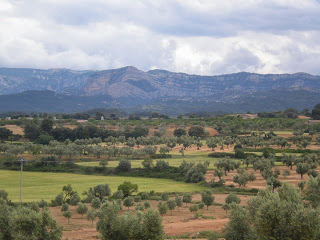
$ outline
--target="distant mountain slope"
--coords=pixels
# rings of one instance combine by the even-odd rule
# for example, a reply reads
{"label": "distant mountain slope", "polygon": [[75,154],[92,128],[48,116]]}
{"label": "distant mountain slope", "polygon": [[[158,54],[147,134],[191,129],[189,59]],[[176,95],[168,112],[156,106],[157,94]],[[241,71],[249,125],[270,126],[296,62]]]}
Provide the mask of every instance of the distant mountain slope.
{"label": "distant mountain slope", "polygon": [[0,96],[0,112],[45,112],[49,113],[64,112],[81,112],[89,109],[98,107],[103,108],[108,108],[112,105],[113,106],[118,106],[115,104],[113,104],[111,98],[98,96],[89,97],[83,96],[69,96],[65,95],[57,94],[51,91],[27,91],[22,93],[5,95]]}
{"label": "distant mountain slope", "polygon": [[64,93],[81,94],[86,83],[87,83],[88,79],[95,71],[76,71],[65,69],[54,69],[44,70],[34,69],[12,68],[0,68],[0,95],[6,94],[17,93],[30,90],[50,90],[59,93]]}
{"label": "distant mountain slope", "polygon": [[[316,103],[320,102],[320,77],[304,73],[288,74],[258,74],[245,72],[215,76],[202,76],[171,72],[163,70],[153,70],[145,72],[132,67],[124,67],[124,68],[100,71],[76,71],[65,69],[52,69],[51,70],[0,68],[0,95],[8,95],[0,97],[5,103],[0,103],[0,110],[11,108],[30,109],[28,108],[45,109],[47,104],[51,110],[69,111],[71,109],[78,109],[77,105],[89,107],[117,107],[125,109],[163,109],[163,111],[172,112],[169,108],[176,106],[179,111],[190,111],[186,109],[208,109],[214,111],[222,110],[235,112],[244,110],[248,111],[279,110],[288,106],[300,109],[312,107]],[[52,91],[51,93],[29,92],[13,96],[9,95],[33,90],[42,91]],[[51,104],[55,101],[59,103],[59,107]],[[39,102],[32,103],[28,100],[32,99]],[[20,102],[13,99],[27,99]],[[41,104],[40,108],[31,104]],[[13,101],[17,105],[12,105]],[[29,107],[25,108],[27,103]]]}

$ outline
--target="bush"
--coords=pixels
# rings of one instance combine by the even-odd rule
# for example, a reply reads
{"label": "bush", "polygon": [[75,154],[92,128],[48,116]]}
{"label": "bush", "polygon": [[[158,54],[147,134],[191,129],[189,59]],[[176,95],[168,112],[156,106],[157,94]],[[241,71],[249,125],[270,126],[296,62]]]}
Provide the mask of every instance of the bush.
{"label": "bush", "polygon": [[52,199],[52,205],[55,206],[60,206],[62,205],[64,200],[64,196],[63,193],[61,193],[57,195],[53,201]]}
{"label": "bush", "polygon": [[122,191],[124,195],[124,197],[126,197],[132,195],[132,193],[137,192],[138,190],[138,185],[136,184],[134,184],[130,182],[125,181],[124,183],[118,186],[118,191]]}
{"label": "bush", "polygon": [[144,211],[144,205],[143,205],[139,203],[140,204],[136,205],[135,210],[138,211]]}
{"label": "bush", "polygon": [[88,209],[87,205],[80,203],[78,203],[78,205],[76,209],[77,213],[82,215],[82,219],[83,217],[83,215],[87,213]]}
{"label": "bush", "polygon": [[245,159],[246,157],[246,155],[243,149],[241,148],[237,148],[236,150],[235,148],[235,153],[234,157],[238,159]]}
{"label": "bush", "polygon": [[138,195],[134,197],[134,202],[141,202],[141,196]]}
{"label": "bush", "polygon": [[192,212],[197,212],[199,209],[198,205],[194,204],[189,206],[189,211]]}
{"label": "bush", "polygon": [[97,224],[97,229],[100,234],[102,239],[107,240],[146,240],[150,239],[155,240],[160,240],[164,239],[164,235],[162,223],[162,220],[158,212],[150,209],[145,213],[134,215],[130,212],[124,214],[120,216],[118,214],[119,208],[116,206],[110,206],[104,210]]}
{"label": "bush", "polygon": [[155,171],[159,171],[160,172],[166,170],[168,167],[169,169],[169,163],[166,162],[162,160],[157,160],[156,164],[154,168]]}
{"label": "bush", "polygon": [[124,159],[120,160],[120,161],[116,169],[116,171],[123,172],[129,172],[131,169],[131,162],[128,160],[122,160]]}
{"label": "bush", "polygon": [[99,209],[101,205],[101,202],[99,198],[94,198],[91,203],[91,207],[95,209]]}
{"label": "bush", "polygon": [[70,204],[71,206],[75,206],[81,201],[80,196],[76,193],[74,193],[70,198]]}
{"label": "bush", "polygon": [[209,184],[210,187],[214,188],[218,187],[222,187],[224,185],[225,181],[224,179],[220,179],[219,181],[215,181],[215,179],[212,179]]}
{"label": "bush", "polygon": [[151,207],[151,206],[149,201],[145,201],[144,204],[144,208],[147,209]]}
{"label": "bush", "polygon": [[145,200],[149,199],[149,194],[146,192],[141,192],[137,195],[141,196],[142,201],[143,200]]}
{"label": "bush", "polygon": [[122,191],[123,190],[119,190],[115,192],[114,192],[112,196],[113,199],[121,199],[121,201],[124,197],[124,195]]}
{"label": "bush", "polygon": [[64,203],[61,207],[61,211],[64,212],[68,211],[69,209],[69,204],[68,203]]}
{"label": "bush", "polygon": [[234,203],[239,204],[241,201],[239,197],[235,194],[234,193],[230,193],[226,198],[225,201],[227,204],[231,204]]}
{"label": "bush", "polygon": [[35,141],[34,143],[36,144],[49,145],[50,141],[54,140],[55,139],[51,136],[46,134],[41,134]]}
{"label": "bush", "polygon": [[167,201],[169,198],[169,193],[165,192],[164,191],[161,195],[161,199],[164,201]]}

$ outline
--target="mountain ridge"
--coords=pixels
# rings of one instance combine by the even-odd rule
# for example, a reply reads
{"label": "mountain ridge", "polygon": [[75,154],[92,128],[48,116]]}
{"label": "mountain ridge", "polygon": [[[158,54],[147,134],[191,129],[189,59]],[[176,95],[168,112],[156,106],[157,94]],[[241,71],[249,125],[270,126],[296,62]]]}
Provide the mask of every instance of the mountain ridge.
{"label": "mountain ridge", "polygon": [[[130,108],[137,106],[150,105],[154,106],[172,101],[176,103],[187,104],[202,103],[217,106],[221,104],[237,106],[241,103],[257,109],[251,104],[258,100],[257,105],[263,108],[262,102],[288,106],[291,100],[293,102],[292,107],[307,108],[316,101],[320,101],[320,76],[305,73],[283,74],[261,74],[245,72],[209,76],[172,72],[165,70],[158,69],[143,71],[131,66],[121,68],[105,70],[89,70],[51,69],[46,70],[26,68],[0,68],[0,93],[3,101],[12,101],[10,96],[28,91],[50,91],[66,98],[67,102],[72,101],[76,102],[88,98],[88,106],[93,107],[96,100],[96,107],[113,107]],[[286,99],[273,93],[285,92]],[[301,99],[302,105],[294,98],[295,92]],[[53,102],[55,97],[50,94],[50,98]],[[308,102],[308,93],[312,101]],[[274,101],[279,98],[279,104]],[[45,100],[43,93],[41,97]],[[70,106],[64,109],[71,109]]]}

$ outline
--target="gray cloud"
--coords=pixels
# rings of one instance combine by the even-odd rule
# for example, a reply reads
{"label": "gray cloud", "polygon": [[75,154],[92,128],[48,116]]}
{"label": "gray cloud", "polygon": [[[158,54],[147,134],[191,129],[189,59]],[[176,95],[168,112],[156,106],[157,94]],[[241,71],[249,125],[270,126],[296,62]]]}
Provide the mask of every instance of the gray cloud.
{"label": "gray cloud", "polygon": [[0,38],[0,65],[7,67],[31,67],[46,68],[63,67],[77,69],[105,69],[132,65],[144,70],[158,68],[200,74],[217,74],[241,71],[249,71],[263,73],[275,72],[274,73],[303,71],[315,74],[320,74],[317,64],[320,59],[320,44],[318,40],[320,35],[320,2],[316,0],[297,1],[293,0],[272,0],[268,1],[258,0],[227,0],[223,1],[213,0],[107,0],[67,0],[35,0],[31,1],[19,0],[1,0],[0,5],[0,27],[2,31]]}

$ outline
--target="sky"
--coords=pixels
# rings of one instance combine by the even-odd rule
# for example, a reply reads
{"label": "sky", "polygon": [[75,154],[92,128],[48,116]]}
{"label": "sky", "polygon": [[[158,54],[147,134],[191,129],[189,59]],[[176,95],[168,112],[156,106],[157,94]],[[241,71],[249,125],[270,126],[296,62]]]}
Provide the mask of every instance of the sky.
{"label": "sky", "polygon": [[47,69],[52,68],[67,68],[77,70],[100,70],[118,68],[126,66],[134,66],[145,71],[152,69],[163,69],[171,71],[205,75],[213,75],[240,72],[273,73],[286,73],[305,72],[320,76],[320,0],[0,0],[0,67],[18,67]]}

